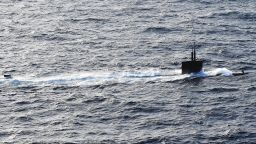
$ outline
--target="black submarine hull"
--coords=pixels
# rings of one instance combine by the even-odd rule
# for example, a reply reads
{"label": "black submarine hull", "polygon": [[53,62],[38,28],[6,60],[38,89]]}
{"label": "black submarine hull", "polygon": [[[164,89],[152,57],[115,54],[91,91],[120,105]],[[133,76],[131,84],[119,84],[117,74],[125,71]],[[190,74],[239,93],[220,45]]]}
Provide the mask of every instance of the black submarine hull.
{"label": "black submarine hull", "polygon": [[231,75],[236,76],[244,75],[248,74],[248,72],[244,72],[242,69],[242,72],[236,72]]}

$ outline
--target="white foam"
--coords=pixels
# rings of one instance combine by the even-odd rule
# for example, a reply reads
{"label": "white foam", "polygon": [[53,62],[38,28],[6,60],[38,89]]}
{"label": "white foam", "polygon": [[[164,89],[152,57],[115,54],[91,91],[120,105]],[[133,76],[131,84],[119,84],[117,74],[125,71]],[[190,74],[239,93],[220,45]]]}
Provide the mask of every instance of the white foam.
{"label": "white foam", "polygon": [[202,71],[198,73],[186,74],[181,74],[181,70],[167,70],[153,69],[143,70],[125,71],[121,71],[117,72],[113,71],[105,71],[83,72],[78,72],[62,74],[57,75],[53,76],[40,77],[32,76],[14,76],[13,79],[1,79],[0,84],[4,84],[8,83],[14,85],[21,85],[25,84],[34,85],[53,85],[51,84],[58,85],[86,85],[103,84],[108,82],[127,83],[131,83],[139,81],[145,81],[143,82],[152,81],[172,81],[181,80],[190,77],[203,77],[220,75],[225,76],[231,76],[233,72],[225,68],[218,68],[206,72]]}
{"label": "white foam", "polygon": [[189,76],[194,77],[207,77],[209,75],[207,73],[202,70],[203,71],[201,71],[197,73],[193,73]]}
{"label": "white foam", "polygon": [[234,73],[226,68],[217,68],[212,70],[211,70],[205,73],[209,76],[215,76],[219,75],[224,76],[232,76],[233,74]]}

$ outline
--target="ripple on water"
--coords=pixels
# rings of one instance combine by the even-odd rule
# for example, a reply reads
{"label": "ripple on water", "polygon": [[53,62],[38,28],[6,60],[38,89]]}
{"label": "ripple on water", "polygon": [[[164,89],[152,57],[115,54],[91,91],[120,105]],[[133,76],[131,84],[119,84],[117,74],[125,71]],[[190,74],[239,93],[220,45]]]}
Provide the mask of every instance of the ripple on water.
{"label": "ripple on water", "polygon": [[146,33],[153,33],[160,34],[164,34],[172,32],[178,32],[183,31],[179,28],[173,28],[159,27],[150,27],[148,28],[147,28],[143,31]]}
{"label": "ripple on water", "polygon": [[[1,18],[0,29],[0,66],[2,71],[12,74],[14,79],[0,78],[0,141],[6,143],[130,143],[255,143],[255,102],[256,82],[254,74],[255,64],[255,10],[256,0],[228,0],[224,1],[204,0],[181,0],[163,1],[159,0],[111,1],[93,0],[89,1],[73,0],[40,0],[28,1],[20,0],[0,1]],[[180,62],[190,57],[190,45],[194,40],[198,45],[198,57],[205,60],[204,68],[209,77],[201,75],[180,75]],[[249,75],[233,77],[231,73],[242,70],[248,71]]]}

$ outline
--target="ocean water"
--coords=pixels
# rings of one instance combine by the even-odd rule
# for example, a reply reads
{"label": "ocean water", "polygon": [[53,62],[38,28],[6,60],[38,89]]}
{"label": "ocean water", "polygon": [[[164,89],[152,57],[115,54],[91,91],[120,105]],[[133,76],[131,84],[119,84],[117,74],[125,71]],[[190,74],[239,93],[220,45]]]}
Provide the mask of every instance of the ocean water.
{"label": "ocean water", "polygon": [[[0,61],[1,72],[10,74],[14,77],[9,80],[0,75],[0,143],[124,143],[151,144],[160,143],[164,144],[175,143],[256,143],[256,62],[255,58],[256,50],[256,0],[250,0],[5,0],[0,2]],[[181,62],[189,59],[191,47],[196,42],[198,58],[204,60],[204,71],[196,74],[181,74]],[[248,75],[233,76],[232,73],[241,71],[243,68]]]}

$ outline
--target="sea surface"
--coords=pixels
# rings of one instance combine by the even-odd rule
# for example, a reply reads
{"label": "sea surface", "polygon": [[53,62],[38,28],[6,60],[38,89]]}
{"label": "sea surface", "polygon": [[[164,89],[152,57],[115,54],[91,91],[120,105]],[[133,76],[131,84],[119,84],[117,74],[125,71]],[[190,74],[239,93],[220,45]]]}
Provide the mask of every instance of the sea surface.
{"label": "sea surface", "polygon": [[[131,143],[141,144],[202,143],[226,143],[230,144],[251,143],[256,143],[256,0],[251,0],[0,0],[0,73],[5,74],[12,74],[12,79],[5,79],[1,74],[0,79],[0,143],[104,143],[108,144]],[[204,60],[204,71],[196,74],[181,74],[181,62],[190,59],[191,46],[196,46],[198,58]],[[248,74],[240,76],[233,76],[233,72],[240,72],[243,68]]]}

